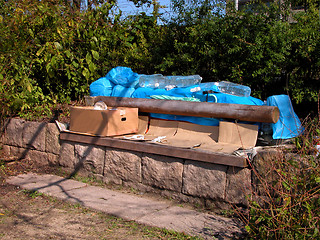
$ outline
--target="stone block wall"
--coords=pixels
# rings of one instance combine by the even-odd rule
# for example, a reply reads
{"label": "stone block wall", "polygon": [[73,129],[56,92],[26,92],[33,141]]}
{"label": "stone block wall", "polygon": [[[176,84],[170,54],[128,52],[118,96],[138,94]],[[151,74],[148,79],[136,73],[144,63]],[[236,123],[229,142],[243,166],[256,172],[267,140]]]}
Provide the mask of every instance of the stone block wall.
{"label": "stone block wall", "polygon": [[8,123],[5,129],[5,133],[1,136],[1,141],[3,145],[3,149],[5,154],[15,156],[20,159],[27,158],[33,161],[37,165],[58,165],[58,157],[60,152],[59,131],[55,123],[47,123],[33,122],[12,118]]}
{"label": "stone block wall", "polygon": [[142,192],[154,192],[164,196],[186,202],[201,203],[208,201],[218,206],[228,203],[236,204],[247,205],[246,195],[251,193],[251,170],[247,168],[240,168],[201,162],[185,159],[164,156],[152,154],[125,150],[67,141],[59,141],[59,131],[55,123],[46,123],[32,122],[19,119],[11,119],[5,129],[5,133],[1,140],[4,152],[22,158],[27,158],[31,160],[40,167],[47,165],[61,167],[71,172],[79,172],[91,175],[107,183],[121,185],[131,187]]}

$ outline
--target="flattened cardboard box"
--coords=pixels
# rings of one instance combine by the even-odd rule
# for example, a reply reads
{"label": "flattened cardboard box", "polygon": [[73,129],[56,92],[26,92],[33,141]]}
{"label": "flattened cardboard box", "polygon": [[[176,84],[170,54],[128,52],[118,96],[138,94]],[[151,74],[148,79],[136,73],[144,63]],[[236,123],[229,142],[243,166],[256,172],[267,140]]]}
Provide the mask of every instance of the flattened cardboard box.
{"label": "flattened cardboard box", "polygon": [[109,108],[106,110],[96,110],[92,107],[87,106],[85,107],[70,107],[70,130],[76,132],[87,133],[100,136],[114,136],[134,133],[138,133],[138,108],[126,108],[122,107],[116,108]]}
{"label": "flattened cardboard box", "polygon": [[[214,152],[228,153],[229,154],[239,149],[248,149],[254,147],[257,141],[258,129],[257,125],[235,123],[229,122],[220,122],[219,126],[207,126],[184,122],[172,121],[156,119],[150,119],[150,123],[148,128],[148,119],[144,119],[140,118],[140,128],[138,132],[139,135],[120,137],[126,139],[151,142],[158,144],[160,144],[178,147],[190,149],[196,149]],[[159,138],[159,142],[154,140]]]}

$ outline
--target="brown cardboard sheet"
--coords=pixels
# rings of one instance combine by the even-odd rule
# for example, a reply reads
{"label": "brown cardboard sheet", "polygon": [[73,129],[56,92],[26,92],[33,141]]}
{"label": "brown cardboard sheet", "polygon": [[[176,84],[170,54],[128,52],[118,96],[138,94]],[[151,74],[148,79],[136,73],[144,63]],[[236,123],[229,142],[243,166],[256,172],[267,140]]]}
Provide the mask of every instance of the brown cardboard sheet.
{"label": "brown cardboard sheet", "polygon": [[[158,119],[150,119],[150,122],[148,130],[146,134],[144,134],[148,120],[146,119],[139,119],[139,133],[142,138],[138,139],[130,138],[133,140],[153,142],[153,143],[189,149],[199,149],[212,152],[231,153],[239,149],[247,149],[255,146],[257,140],[258,130],[258,126],[254,125],[228,122],[220,122],[220,126],[207,126],[184,122],[162,120]],[[128,140],[127,136],[124,137]]]}
{"label": "brown cardboard sheet", "polygon": [[[152,130],[152,124],[157,123],[155,128],[153,128],[153,136],[167,136],[158,143],[183,148],[191,148],[204,150],[214,152],[231,153],[239,149],[247,149],[255,146],[257,140],[258,130],[258,126],[249,124],[241,124],[229,122],[220,122],[220,126],[206,126],[183,122],[177,122],[178,124],[177,129],[174,122],[161,120],[151,121],[149,126]],[[174,127],[171,130],[167,128]]]}
{"label": "brown cardboard sheet", "polygon": [[258,126],[249,124],[243,124],[228,122],[221,121],[219,125],[219,131],[218,140],[217,144],[204,144],[199,147],[200,149],[209,151],[227,153],[231,153],[239,149],[246,149],[254,147],[256,144],[258,133]]}
{"label": "brown cardboard sheet", "polygon": [[162,137],[166,137],[162,139],[166,139],[163,141],[167,141],[167,139],[171,138],[176,134],[178,126],[179,121],[172,121],[156,119],[150,119],[149,129],[148,130],[145,136],[145,140],[154,140],[155,138]]}
{"label": "brown cardboard sheet", "polygon": [[219,125],[219,134],[218,143],[232,144],[244,149],[250,148],[255,146],[256,144],[258,133],[258,127],[257,125],[245,124],[226,122],[221,121]]}
{"label": "brown cardboard sheet", "polygon": [[137,134],[145,134],[147,132],[148,126],[149,117],[147,116],[139,116],[138,119],[138,130]]}
{"label": "brown cardboard sheet", "polygon": [[152,141],[160,137],[163,138],[163,141],[159,141],[162,143],[167,141],[167,138],[173,137],[176,133],[178,125],[178,121],[171,121],[156,119],[150,119],[150,122],[148,116],[139,116],[138,132],[136,134],[132,134],[123,136],[117,136],[117,138],[123,138],[131,140],[140,141]]}
{"label": "brown cardboard sheet", "polygon": [[178,127],[177,131],[175,135],[167,138],[167,142],[164,143],[173,146],[185,148],[194,148],[199,147],[203,145],[209,145],[216,144],[216,143],[218,139],[218,129],[220,129],[216,126],[207,126],[199,125],[191,123],[183,122],[178,122]]}

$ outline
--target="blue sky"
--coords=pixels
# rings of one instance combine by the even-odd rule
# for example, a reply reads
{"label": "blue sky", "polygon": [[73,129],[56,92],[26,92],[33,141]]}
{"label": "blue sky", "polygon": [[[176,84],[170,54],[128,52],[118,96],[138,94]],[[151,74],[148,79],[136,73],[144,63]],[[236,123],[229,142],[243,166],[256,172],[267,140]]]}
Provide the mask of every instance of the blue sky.
{"label": "blue sky", "polygon": [[[118,0],[118,5],[125,15],[129,15],[134,14],[141,11],[145,11],[147,13],[152,11],[152,9],[148,11],[148,9],[144,7],[140,9],[137,9],[132,2],[131,2],[127,0]],[[168,8],[161,9],[162,14],[163,13],[167,12],[168,14],[170,11],[170,0],[161,0],[158,2],[162,5],[168,6],[166,7]]]}

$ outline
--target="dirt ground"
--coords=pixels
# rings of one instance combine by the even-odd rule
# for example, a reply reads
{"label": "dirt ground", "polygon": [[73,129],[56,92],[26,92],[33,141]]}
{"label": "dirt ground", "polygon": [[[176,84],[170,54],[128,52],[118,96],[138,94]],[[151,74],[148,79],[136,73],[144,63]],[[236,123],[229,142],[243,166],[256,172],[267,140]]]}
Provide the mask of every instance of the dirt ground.
{"label": "dirt ground", "polygon": [[137,224],[133,222],[127,221],[82,207],[78,204],[71,204],[36,192],[32,192],[21,189],[6,183],[6,178],[11,176],[29,172],[48,173],[54,173],[54,169],[46,168],[37,169],[29,162],[25,160],[21,160],[17,161],[12,158],[3,156],[0,149],[0,240],[23,239],[123,239],[198,239],[183,234]]}

